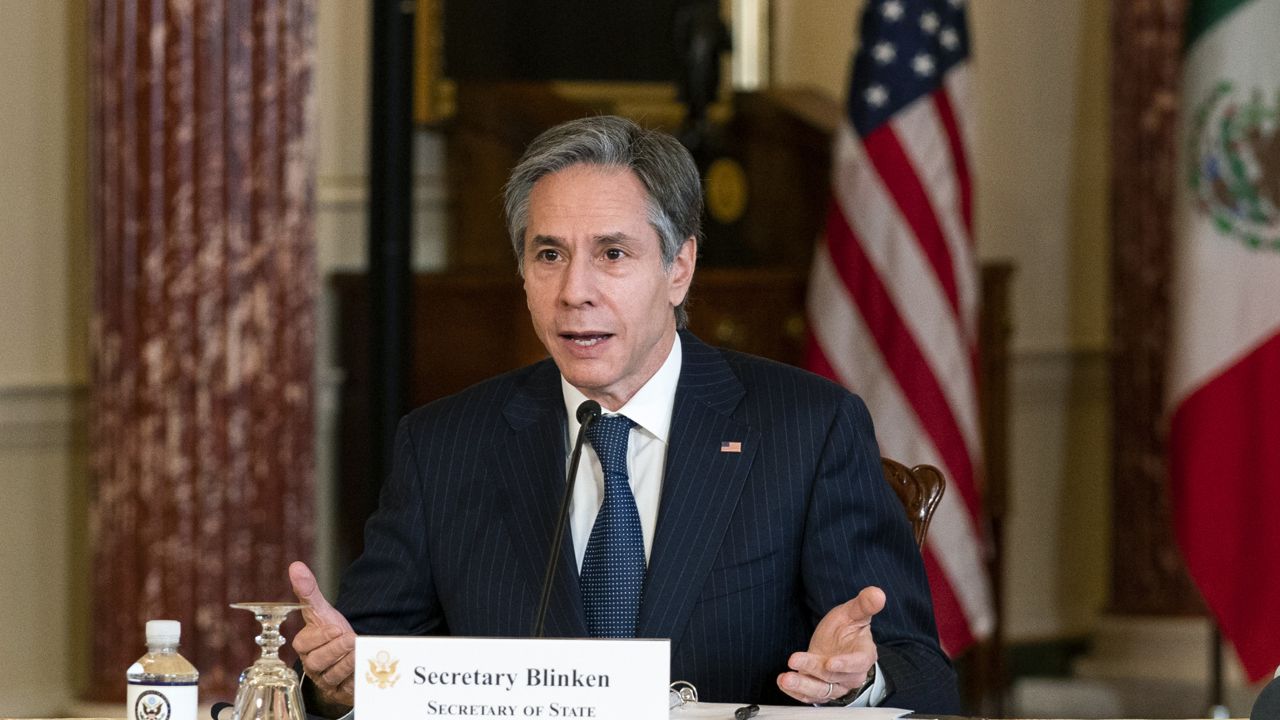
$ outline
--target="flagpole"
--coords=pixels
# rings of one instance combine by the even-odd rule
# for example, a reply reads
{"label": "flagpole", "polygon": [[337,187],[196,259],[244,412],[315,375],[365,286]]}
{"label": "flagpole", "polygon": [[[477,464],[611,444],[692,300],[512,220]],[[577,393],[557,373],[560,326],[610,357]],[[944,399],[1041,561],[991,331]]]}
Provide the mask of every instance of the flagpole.
{"label": "flagpole", "polygon": [[1222,636],[1220,627],[1216,621],[1211,620],[1211,640],[1210,656],[1211,666],[1210,689],[1210,705],[1207,712],[1209,718],[1227,718],[1232,717],[1224,699]]}

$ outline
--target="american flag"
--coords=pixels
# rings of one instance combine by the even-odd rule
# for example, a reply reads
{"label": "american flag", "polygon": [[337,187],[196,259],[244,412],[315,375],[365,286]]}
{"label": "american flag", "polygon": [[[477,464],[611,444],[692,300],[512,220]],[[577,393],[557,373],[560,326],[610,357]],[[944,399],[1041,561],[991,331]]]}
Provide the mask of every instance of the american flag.
{"label": "american flag", "polygon": [[837,132],[833,153],[832,198],[824,237],[815,251],[808,298],[810,327],[809,366],[863,396],[872,412],[882,453],[909,465],[927,463],[941,468],[949,486],[930,528],[924,555],[943,647],[954,656],[993,630],[994,613],[980,530],[977,479],[982,467],[977,391],[978,279],[972,235],[972,186],[967,167],[964,104],[968,82],[968,41],[963,0],[869,0],[862,17],[860,45],[854,57],[846,114]]}

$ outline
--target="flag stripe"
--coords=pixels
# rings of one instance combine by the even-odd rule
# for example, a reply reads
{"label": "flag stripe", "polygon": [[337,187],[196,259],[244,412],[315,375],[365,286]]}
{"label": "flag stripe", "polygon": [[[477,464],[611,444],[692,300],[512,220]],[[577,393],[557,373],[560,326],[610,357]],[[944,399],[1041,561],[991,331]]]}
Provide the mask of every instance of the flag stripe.
{"label": "flag stripe", "polygon": [[[842,227],[831,238],[833,247],[840,248],[842,243],[835,241],[851,232],[857,239],[879,278],[895,279],[885,287],[900,315],[892,317],[895,322],[905,323],[928,363],[927,369],[941,385],[954,420],[959,426],[970,455],[977,457],[980,445],[975,381],[972,362],[973,342],[966,339],[961,325],[954,320],[940,287],[931,281],[933,275],[909,228],[894,209],[880,180],[862,154],[862,147],[849,126],[843,125],[838,131],[835,177],[832,184],[844,217],[829,217],[829,222],[839,222]],[[849,273],[837,262],[837,268],[849,283],[859,281],[858,274]],[[875,312],[876,308],[864,308],[864,312]]]}
{"label": "flag stripe", "polygon": [[953,269],[953,262],[941,228],[928,200],[927,193],[901,145],[891,123],[882,126],[863,139],[865,155],[882,179],[886,189],[928,260],[936,279],[941,286],[954,316],[959,318],[960,307]]}
{"label": "flag stripe", "polygon": [[1242,5],[1252,0],[1200,0],[1191,4],[1187,13],[1185,46],[1189,47],[1216,24]]}
{"label": "flag stripe", "polygon": [[1169,472],[1175,530],[1189,570],[1224,635],[1234,647],[1251,681],[1269,676],[1280,661],[1280,576],[1266,566],[1280,551],[1280,526],[1272,518],[1280,508],[1280,273],[1280,252],[1269,241],[1280,237],[1280,219],[1273,202],[1280,169],[1268,147],[1280,139],[1274,122],[1276,77],[1280,75],[1280,45],[1275,42],[1275,29],[1280,26],[1280,2],[1269,0],[1193,0],[1188,11],[1189,38],[1180,93],[1184,121],[1178,144],[1176,221],[1170,286],[1170,350],[1165,382],[1165,402],[1170,411]]}
{"label": "flag stripe", "polygon": [[953,166],[960,193],[959,210],[964,220],[964,225],[972,245],[973,220],[972,215],[972,187],[968,169],[967,156],[962,139],[960,127],[947,91],[934,94],[934,103],[946,134]]}
{"label": "flag stripe", "polygon": [[[960,103],[961,107],[952,106],[953,115],[958,131],[958,136],[962,147],[972,147],[973,143],[971,124],[971,119],[967,113],[960,111],[963,106],[963,99],[969,97],[970,79],[970,71],[968,65],[959,65],[946,75],[943,80],[943,87],[946,91],[949,101],[956,103]],[[966,175],[969,168],[965,166]]]}
{"label": "flag stripe", "polygon": [[973,188],[966,148],[970,143],[970,132],[966,114],[957,112],[951,98],[968,98],[969,78],[968,65],[959,65],[946,75],[943,84],[943,92],[938,93],[936,100],[939,104],[939,114],[947,133],[955,170],[960,184],[962,201],[961,210],[968,233],[970,252],[967,258],[971,267],[957,268],[957,272],[971,273],[979,287],[977,298],[972,312],[966,315],[968,333],[971,338],[971,371],[975,381],[975,393],[980,385],[980,359],[978,349],[979,336],[978,317],[980,306],[980,294],[981,276],[978,268],[973,266],[976,262],[976,243],[973,232]]}
{"label": "flag stripe", "polygon": [[[992,604],[985,581],[985,569],[977,552],[976,534],[972,528],[957,528],[960,532],[949,532],[948,519],[969,520],[962,508],[939,507],[931,527],[927,546],[923,549],[940,639],[945,650],[953,655],[967,648],[976,636],[987,636],[995,625],[990,611]],[[833,368],[815,339],[811,335],[809,349],[810,366],[815,372],[839,382],[841,374]],[[945,467],[931,458],[929,451],[922,451],[918,456],[923,464],[937,464],[945,474]],[[943,503],[956,496],[944,494]],[[898,427],[907,427],[913,423],[904,423]]]}
{"label": "flag stripe", "polygon": [[937,509],[924,551],[943,647],[953,655],[992,630],[995,618],[982,541],[976,474],[980,469],[981,435],[978,414],[977,313],[980,291],[972,234],[972,188],[965,151],[969,130],[963,104],[968,81],[968,33],[960,0],[866,0],[844,117],[835,135],[831,186],[834,199],[827,212],[826,240],[815,251],[807,304],[810,323],[809,366],[861,394],[876,420],[877,438],[883,454],[913,464],[936,465],[948,479],[948,489]]}
{"label": "flag stripe", "polygon": [[919,425],[919,421],[902,395],[874,341],[848,293],[848,289],[836,274],[825,243],[816,252],[809,292],[812,368],[847,387],[855,387],[868,406],[876,408],[874,416],[882,452],[912,463],[929,462],[945,470],[945,465]]}
{"label": "flag stripe", "polygon": [[[824,243],[816,251],[808,307],[824,309],[811,318],[812,333],[809,340],[809,368],[846,386],[863,377],[857,386],[867,404],[876,407],[876,422],[879,427],[891,429],[891,449],[881,448],[892,456],[897,452],[913,464],[934,464],[949,478],[953,476],[894,381],[844,286],[832,267]],[[935,554],[944,574],[932,578],[933,585],[947,581],[946,592],[957,599],[973,633],[985,637],[994,625],[991,599],[985,577],[985,564],[975,522],[963,505],[952,479],[935,515],[928,539],[928,546]],[[963,644],[947,644],[949,649],[963,649]]]}
{"label": "flag stripe", "polygon": [[953,655],[972,644],[975,638],[969,627],[968,619],[950,586],[944,579],[948,576],[941,568],[933,551],[926,548],[924,555],[926,571],[930,581],[934,610],[940,641],[945,651]]}
{"label": "flag stripe", "polygon": [[[936,555],[937,562],[952,580],[951,585],[968,619],[970,629],[976,636],[986,636],[994,627],[994,616],[990,613],[993,604],[989,586],[986,581],[985,548],[974,517],[969,513],[958,493],[948,492],[941,499],[930,527],[927,543]],[[939,469],[948,472],[944,465]]]}
{"label": "flag stripe", "polygon": [[976,337],[976,322],[979,297],[976,274],[972,266],[973,250],[964,216],[959,207],[959,192],[956,171],[944,124],[934,99],[944,94],[940,91],[904,109],[891,125],[926,193],[930,207],[940,226],[952,263],[948,270],[957,287],[962,334],[959,342],[970,345]]}
{"label": "flag stripe", "polygon": [[882,452],[914,464],[923,462],[935,465],[951,476],[895,381],[843,282],[836,274],[824,243],[816,253],[809,290],[809,308],[821,308],[820,312],[811,312],[811,353],[814,357],[815,369],[847,387],[855,387],[868,406],[876,408],[874,417]]}
{"label": "flag stripe", "polygon": [[972,466],[965,442],[942,388],[890,298],[880,277],[872,268],[860,243],[833,204],[828,224],[828,248],[833,266],[863,317],[875,317],[880,321],[867,327],[885,359],[887,370],[895,378],[926,432],[938,448],[940,456],[950,472],[954,487],[960,492],[970,512],[977,514],[979,505],[972,479]]}
{"label": "flag stripe", "polygon": [[[940,642],[947,653],[954,655],[970,645],[974,639],[969,627],[972,608],[962,606],[950,583],[951,575],[943,570],[932,548],[932,535],[930,545],[923,550],[930,591],[933,600],[935,620],[938,630]],[[831,365],[815,338],[811,335],[809,349],[810,368],[815,372],[836,381],[840,381],[840,376]],[[989,619],[979,618],[981,625],[989,625]]]}
{"label": "flag stripe", "polygon": [[[974,266],[973,207],[972,184],[965,145],[965,131],[951,101],[952,96],[963,97],[967,95],[968,70],[964,65],[948,74],[942,90],[933,96],[939,118],[946,134],[953,168],[960,191],[959,210],[963,218],[969,252],[962,256],[968,267],[957,266],[956,273],[972,278],[976,287],[972,306],[966,305],[962,319],[966,326],[966,334],[971,342],[970,371],[974,379],[974,392],[978,392],[980,380],[980,360],[978,350],[979,334],[978,319],[980,304],[980,274]],[[975,474],[975,480],[979,476],[980,472]]]}
{"label": "flag stripe", "polygon": [[1280,337],[1275,336],[1183,401],[1172,418],[1169,447],[1176,530],[1190,571],[1226,636],[1232,640],[1248,675],[1253,681],[1271,674],[1280,658],[1274,642],[1280,637],[1280,614],[1275,611],[1280,598],[1280,573],[1259,570],[1258,559],[1280,558],[1280,527],[1272,516],[1280,506],[1280,402]]}

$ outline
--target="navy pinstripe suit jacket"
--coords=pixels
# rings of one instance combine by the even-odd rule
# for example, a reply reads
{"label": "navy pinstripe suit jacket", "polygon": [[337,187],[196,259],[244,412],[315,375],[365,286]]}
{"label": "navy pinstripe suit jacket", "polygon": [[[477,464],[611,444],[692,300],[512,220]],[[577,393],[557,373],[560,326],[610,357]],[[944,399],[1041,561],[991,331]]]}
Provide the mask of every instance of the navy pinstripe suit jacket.
{"label": "navy pinstripe suit jacket", "polygon": [[[787,703],[775,682],[791,653],[805,648],[819,618],[869,585],[881,586],[889,601],[872,625],[882,670],[892,685],[886,704],[930,712],[959,712],[954,672],[938,645],[923,565],[901,506],[883,477],[869,413],[859,398],[830,382],[788,366],[708,346],[684,332],[682,369],[677,391],[660,506],[638,626],[639,636],[671,638],[671,678],[692,681],[705,701]],[[500,376],[416,410],[403,419],[397,434],[394,468],[366,530],[365,550],[343,577],[337,605],[359,634],[523,636],[531,632],[566,468],[566,419],[556,366],[549,360]],[[587,636],[571,540],[567,533],[546,623],[548,636]],[[741,453],[720,452],[721,441],[741,441]]]}

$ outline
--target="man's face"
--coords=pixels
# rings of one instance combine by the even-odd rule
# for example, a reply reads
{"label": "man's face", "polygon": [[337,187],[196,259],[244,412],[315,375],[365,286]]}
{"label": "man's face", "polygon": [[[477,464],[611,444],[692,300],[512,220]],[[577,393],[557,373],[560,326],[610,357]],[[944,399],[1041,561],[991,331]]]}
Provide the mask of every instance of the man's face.
{"label": "man's face", "polygon": [[587,396],[613,411],[622,406],[660,367],[673,344],[676,329],[673,308],[684,300],[694,271],[697,248],[692,240],[686,241],[669,269],[663,269],[659,237],[647,220],[647,194],[640,180],[629,170],[578,164],[541,178],[531,190],[523,258],[524,286],[534,328],[565,378]]}

